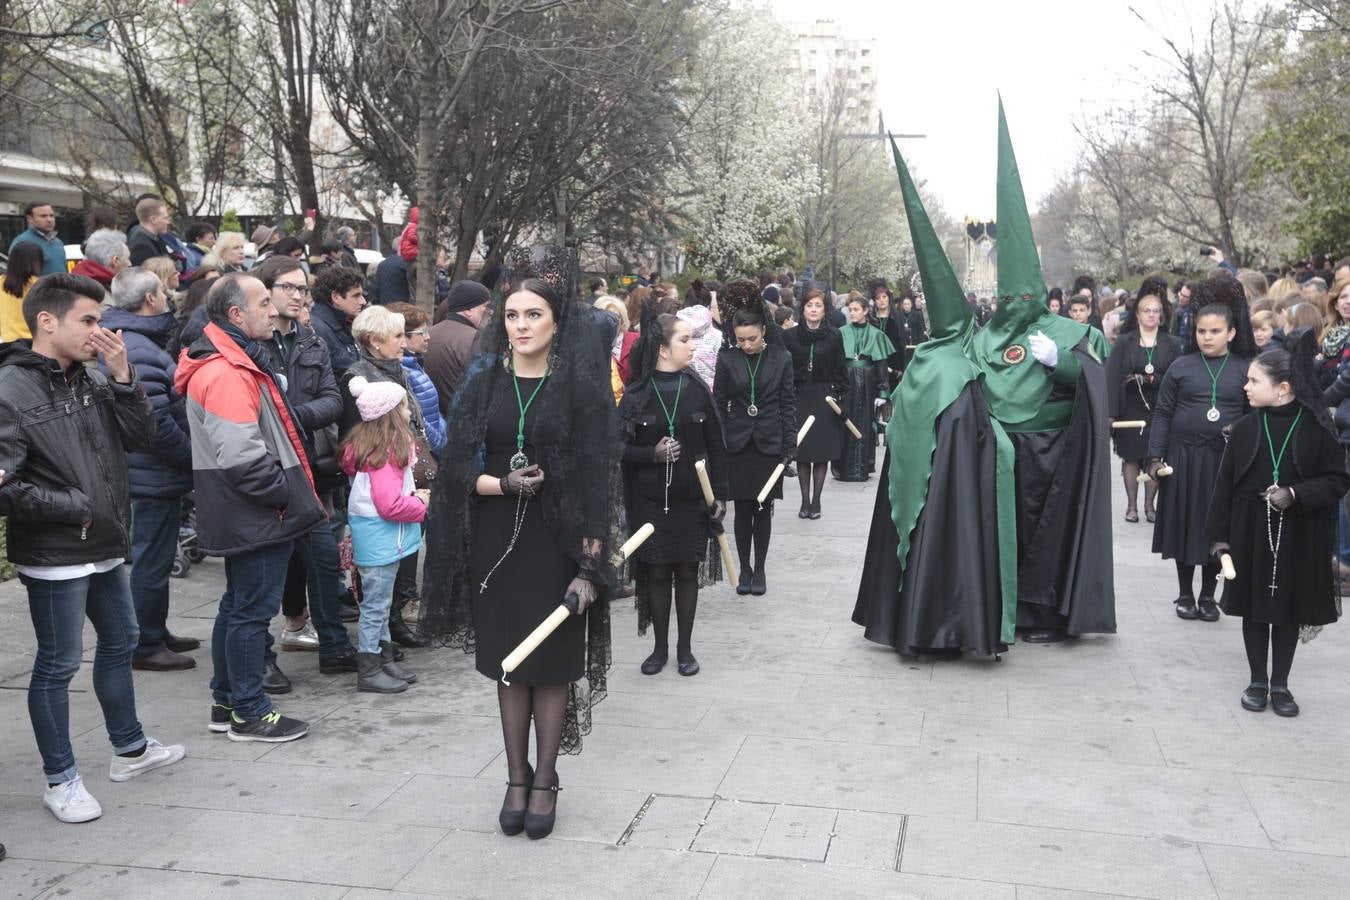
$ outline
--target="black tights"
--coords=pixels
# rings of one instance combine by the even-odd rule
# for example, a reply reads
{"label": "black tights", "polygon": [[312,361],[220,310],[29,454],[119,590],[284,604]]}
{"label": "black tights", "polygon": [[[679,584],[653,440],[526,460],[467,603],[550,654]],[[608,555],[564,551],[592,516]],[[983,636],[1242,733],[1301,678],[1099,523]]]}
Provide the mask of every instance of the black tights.
{"label": "black tights", "polygon": [[802,505],[803,509],[813,509],[818,506],[828,470],[828,463],[802,463],[798,462],[798,474]]}
{"label": "black tights", "polygon": [[1286,688],[1299,636],[1299,625],[1270,625],[1243,618],[1243,637],[1253,683],[1265,683],[1267,679],[1267,648],[1273,649],[1273,658],[1269,676],[1269,683],[1272,688]]}
{"label": "black tights", "polygon": [[[764,570],[770,540],[774,500],[767,500],[761,509],[756,500],[735,500],[735,520],[734,527],[738,553],[743,572],[752,571],[758,572]],[[751,569],[750,562],[752,538],[755,564]]]}
{"label": "black tights", "polygon": [[[523,684],[506,685],[499,682],[497,688],[507,761],[509,782],[528,785],[529,743],[531,720],[534,724],[536,743],[536,758],[533,782],[545,789],[557,781],[556,763],[561,741],[569,685],[532,686]],[[546,814],[552,810],[556,794],[546,790],[528,793],[528,787],[508,789],[506,804],[510,809],[519,809],[526,804],[527,792],[529,799],[529,808],[535,813]]]}
{"label": "black tights", "polygon": [[[1127,497],[1127,511],[1137,510],[1137,502],[1139,483],[1138,478],[1142,471],[1142,461],[1123,459],[1121,469],[1122,475]],[[1145,510],[1151,510],[1155,509],[1155,500],[1158,488],[1157,482],[1151,480],[1145,483]]]}
{"label": "black tights", "polygon": [[[1202,598],[1213,599],[1220,570],[1220,563],[1208,563],[1201,567],[1201,587],[1200,594]],[[1176,561],[1176,567],[1180,597],[1194,598],[1193,586],[1194,574],[1196,566],[1189,565]]]}
{"label": "black tights", "polygon": [[653,564],[649,566],[650,611],[654,634],[654,655],[665,657],[668,653],[668,635],[673,591],[677,620],[677,657],[681,663],[691,661],[691,638],[698,597],[698,562],[669,564]]}

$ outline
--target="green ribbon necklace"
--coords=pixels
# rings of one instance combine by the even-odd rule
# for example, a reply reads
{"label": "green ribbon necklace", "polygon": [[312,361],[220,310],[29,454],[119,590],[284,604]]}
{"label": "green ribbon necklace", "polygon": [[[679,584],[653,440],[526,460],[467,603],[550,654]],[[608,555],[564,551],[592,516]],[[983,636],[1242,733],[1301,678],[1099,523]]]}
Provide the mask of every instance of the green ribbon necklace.
{"label": "green ribbon necklace", "polygon": [[[1267,496],[1266,508],[1268,548],[1271,552],[1271,580],[1268,586],[1269,594],[1272,599],[1278,589],[1278,557],[1281,544],[1284,517],[1282,509],[1278,513],[1278,523],[1272,523],[1273,505]],[[1301,418],[1303,408],[1299,408],[1277,454],[1275,450],[1269,427],[1269,414],[1263,412],[1262,419],[1268,450],[1272,464],[1272,475],[1273,487],[1279,487],[1279,468],[1294,432]]]}
{"label": "green ribbon necklace", "polygon": [[1262,419],[1273,471],[1273,482],[1274,486],[1279,486],[1279,478],[1280,466],[1293,434],[1301,418],[1302,412],[1301,407],[1297,412],[1277,454],[1275,450],[1269,427],[1269,420],[1268,413],[1263,413]]}
{"label": "green ribbon necklace", "polygon": [[748,354],[745,360],[749,377],[749,384],[750,402],[747,408],[747,414],[751,417],[757,417],[759,411],[756,402],[756,380],[758,370],[762,364],[763,354],[763,350],[759,354],[755,354],[756,360],[754,367],[751,367],[750,360]]}
{"label": "green ribbon necklace", "polygon": [[518,376],[513,372],[513,383],[517,400],[519,412],[517,432],[516,452],[509,461],[510,470],[514,471],[524,468],[530,464],[523,450],[525,439],[525,425],[527,412],[542,388],[548,377],[548,372],[543,376],[532,392],[528,401],[523,399]]}
{"label": "green ribbon necklace", "polygon": [[1217,373],[1211,369],[1207,357],[1202,355],[1202,361],[1211,380],[1211,405],[1206,414],[1207,421],[1216,422],[1220,420],[1220,413],[1217,407],[1217,382],[1232,355],[1225,355],[1224,359],[1219,368]]}
{"label": "green ribbon necklace", "polygon": [[[676,432],[675,419],[678,409],[683,383],[683,372],[677,375],[677,387],[673,407],[668,408],[663,399],[660,388],[653,382],[652,389],[657,398],[667,422],[667,431],[669,438],[673,440]],[[666,470],[665,475],[664,513],[669,514],[669,489],[673,479],[673,462],[668,454],[665,463]]]}

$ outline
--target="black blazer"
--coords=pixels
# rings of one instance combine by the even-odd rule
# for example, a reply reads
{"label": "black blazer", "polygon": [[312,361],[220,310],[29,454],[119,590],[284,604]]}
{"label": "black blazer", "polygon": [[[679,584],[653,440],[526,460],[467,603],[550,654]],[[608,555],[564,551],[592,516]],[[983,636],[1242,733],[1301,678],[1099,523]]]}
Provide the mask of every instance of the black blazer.
{"label": "black blazer", "polygon": [[762,454],[790,459],[796,453],[796,406],[791,355],[780,345],[766,344],[756,376],[756,404],[759,415],[752,418],[746,413],[750,398],[747,358],[740,349],[724,349],[718,353],[714,381],[714,400],[722,416],[727,452],[738,453],[751,444]]}

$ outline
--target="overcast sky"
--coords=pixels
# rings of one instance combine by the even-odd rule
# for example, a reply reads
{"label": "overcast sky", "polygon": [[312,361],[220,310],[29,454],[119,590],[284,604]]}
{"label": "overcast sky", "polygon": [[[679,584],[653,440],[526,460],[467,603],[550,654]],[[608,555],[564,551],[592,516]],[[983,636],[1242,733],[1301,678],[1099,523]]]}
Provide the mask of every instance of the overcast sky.
{"label": "overcast sky", "polygon": [[[907,0],[769,0],[777,17],[790,21],[834,20],[850,36],[876,36],[881,59],[879,101],[889,131],[927,134],[926,140],[901,142],[907,161],[923,176],[954,218],[994,216],[998,90],[1002,95],[1031,211],[1058,175],[1071,168],[1076,155],[1072,121],[1083,109],[1096,109],[1141,96],[1141,68],[1150,64],[1143,54],[1147,47],[1159,48],[1159,39],[1119,0],[1033,0],[959,0],[935,3]],[[1156,27],[1187,42],[1191,22],[1207,23],[1213,0],[1138,0],[1133,5]]]}

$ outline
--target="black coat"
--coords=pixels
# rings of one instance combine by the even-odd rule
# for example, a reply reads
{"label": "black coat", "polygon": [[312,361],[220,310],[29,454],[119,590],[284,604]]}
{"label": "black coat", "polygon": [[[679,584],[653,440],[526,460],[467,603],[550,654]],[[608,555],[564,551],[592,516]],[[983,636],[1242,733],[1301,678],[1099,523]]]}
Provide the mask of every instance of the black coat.
{"label": "black coat", "polygon": [[149,259],[162,256],[168,257],[172,255],[167,244],[160,236],[152,234],[144,227],[138,227],[131,232],[128,242],[130,265],[139,266]]}
{"label": "black coat", "polygon": [[344,314],[328,303],[314,303],[311,312],[311,327],[327,346],[331,366],[335,377],[340,378],[352,364],[360,358],[359,348],[347,322]]}
{"label": "black coat", "polygon": [[1227,613],[1273,624],[1324,625],[1336,620],[1331,559],[1335,549],[1334,507],[1350,489],[1344,447],[1306,408],[1298,419],[1280,467],[1280,484],[1293,490],[1296,502],[1284,513],[1275,578],[1279,587],[1272,593],[1269,588],[1272,572],[1266,505],[1261,494],[1272,481],[1272,464],[1263,419],[1269,414],[1271,438],[1278,447],[1289,432],[1291,415],[1298,407],[1255,411],[1236,422],[1221,462],[1205,524],[1206,540],[1229,544],[1239,577],[1225,585],[1222,607]]}
{"label": "black coat", "polygon": [[753,441],[754,448],[766,455],[790,458],[795,455],[797,426],[795,395],[791,356],[783,347],[767,343],[761,354],[763,358],[756,375],[756,404],[759,414],[752,418],[746,413],[750,400],[750,383],[746,356],[740,349],[723,349],[718,355],[714,379],[714,398],[722,419],[728,453],[739,453]]}
{"label": "black coat", "polygon": [[10,517],[6,547],[11,563],[39,566],[81,564],[131,556],[130,506],[127,450],[150,451],[155,445],[156,427],[152,406],[136,376],[128,386],[115,383],[94,368],[78,365],[63,373],[53,360],[32,351],[27,340],[0,345],[0,467],[6,474],[0,489],[0,514]]}
{"label": "black coat", "polygon": [[340,474],[336,453],[338,433],[337,424],[344,412],[344,402],[331,366],[327,345],[313,329],[296,322],[297,335],[293,345],[274,332],[273,339],[262,344],[268,353],[270,371],[286,376],[285,394],[290,411],[299,428],[316,475],[337,478]]}
{"label": "black coat", "polygon": [[829,330],[827,335],[814,343],[815,351],[811,353],[811,342],[803,339],[807,337],[806,326],[802,324],[784,331],[783,344],[791,356],[793,365],[794,385],[797,391],[808,382],[825,384],[829,395],[833,397],[843,406],[847,405],[846,399],[849,388],[842,337],[839,331],[827,325],[820,326]]}
{"label": "black coat", "polygon": [[1340,441],[1344,444],[1350,444],[1350,367],[1344,367],[1340,371],[1335,380],[1324,392],[1324,401],[1328,407],[1335,409],[1334,422],[1338,429]]}

